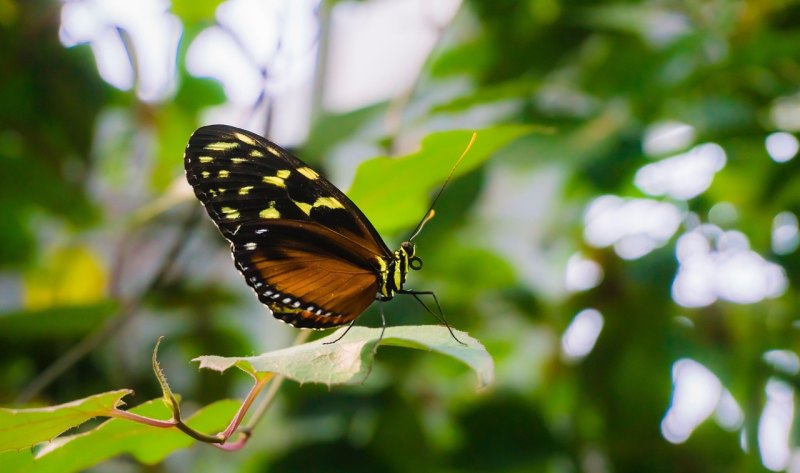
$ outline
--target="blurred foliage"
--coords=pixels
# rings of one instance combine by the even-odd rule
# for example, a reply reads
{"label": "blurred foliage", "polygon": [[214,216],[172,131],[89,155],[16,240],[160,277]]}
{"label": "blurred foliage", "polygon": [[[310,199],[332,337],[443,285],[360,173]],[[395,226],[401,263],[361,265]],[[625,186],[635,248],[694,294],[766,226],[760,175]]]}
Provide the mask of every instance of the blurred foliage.
{"label": "blurred foliage", "polygon": [[[778,112],[800,113],[800,3],[796,1],[666,1],[466,0],[442,36],[408,96],[340,114],[320,110],[298,155],[335,175],[337,151],[367,147],[387,156],[409,140],[424,147],[439,129],[554,129],[554,133],[526,135],[485,156],[477,148],[437,204],[437,214],[416,241],[426,268],[410,277],[414,288],[435,290],[451,324],[482,341],[497,363],[495,386],[475,394],[473,374],[450,360],[395,348],[383,348],[365,385],[334,388],[288,383],[244,450],[234,455],[201,445],[166,458],[158,454],[162,432],[113,444],[79,437],[68,465],[54,456],[40,469],[81,469],[106,460],[96,471],[147,469],[151,471],[355,471],[741,472],[766,470],[759,453],[759,421],[773,380],[800,387],[797,374],[763,362],[771,349],[797,355],[800,341],[796,312],[800,267],[796,252],[773,252],[773,220],[780,211],[800,212],[799,159],[780,164],[769,159],[763,140],[774,131],[800,133],[799,123],[783,120]],[[225,398],[241,398],[248,387],[245,375],[196,372],[187,361],[199,355],[247,356],[288,345],[295,332],[271,319],[235,271],[226,245],[208,220],[197,217],[198,203],[178,190],[183,183],[182,150],[206,109],[226,101],[220,84],[188,74],[185,63],[189,43],[214,21],[218,1],[173,1],[171,11],[184,25],[177,57],[177,91],[163,103],[142,102],[133,91],[118,91],[99,77],[90,46],[63,47],[59,41],[60,3],[55,0],[0,1],[0,295],[0,400],[5,405],[54,405],[123,387],[136,390],[131,405],[160,396],[148,358],[157,336],[164,334],[160,360],[190,410]],[[693,144],[712,142],[722,146],[728,159],[706,191],[690,199],[656,197],[684,212],[680,228],[660,246],[643,256],[624,260],[611,248],[593,248],[584,238],[586,208],[597,196],[649,197],[633,181],[639,169],[664,157],[644,152],[650,127],[669,120],[689,124],[694,131]],[[720,301],[698,309],[677,305],[671,290],[679,265],[676,255],[677,240],[703,222],[745,234],[753,251],[782,267],[789,285],[781,296],[749,304]],[[680,444],[666,440],[660,428],[672,398],[672,369],[681,358],[694,360],[712,371],[744,412],[744,424],[723,428],[712,416]],[[403,163],[385,160],[358,168],[353,191],[369,207],[369,193],[400,192],[416,178],[433,191],[425,175],[427,162],[412,165],[402,179],[391,173]],[[585,358],[570,361],[561,352],[560,339],[576,314],[588,307],[602,312],[604,324],[594,349]],[[389,241],[409,231],[424,207],[418,197],[394,199],[396,207],[368,211]],[[577,253],[600,264],[603,282],[589,290],[569,291],[563,284],[568,260]],[[31,390],[31,383],[89,336],[102,342],[41,390]],[[391,325],[434,323],[415,301],[398,298],[384,308]],[[436,151],[435,167],[450,166],[467,140],[450,140]],[[0,465],[30,468],[30,452],[0,455]],[[715,219],[720,202],[734,206],[732,218]],[[359,322],[368,325],[381,323],[375,306]],[[232,413],[234,406],[225,400],[208,408]],[[400,127],[387,131],[388,115],[401,116]],[[796,420],[788,443],[797,456]],[[115,419],[107,429],[125,428]]]}

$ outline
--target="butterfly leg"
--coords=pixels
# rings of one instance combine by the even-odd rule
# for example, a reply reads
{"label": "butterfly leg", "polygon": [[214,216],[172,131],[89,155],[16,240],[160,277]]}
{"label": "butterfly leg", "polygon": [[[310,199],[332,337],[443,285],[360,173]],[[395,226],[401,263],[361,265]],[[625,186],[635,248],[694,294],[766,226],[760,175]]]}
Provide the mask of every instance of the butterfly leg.
{"label": "butterfly leg", "polygon": [[386,326],[386,322],[384,312],[384,301],[381,297],[379,300],[379,307],[381,318],[382,326],[380,335],[378,340],[373,348],[373,356],[377,351],[377,349],[381,342],[383,338],[385,332]]}
{"label": "butterfly leg", "polygon": [[336,343],[342,339],[350,330],[354,325],[356,321],[355,318],[347,327],[345,331],[338,337],[334,340],[329,342],[323,342],[324,345],[328,345]]}
{"label": "butterfly leg", "polygon": [[[425,308],[427,312],[434,316],[438,320],[443,323],[448,330],[454,340],[455,340],[460,344],[465,346],[467,345],[457,338],[454,333],[444,314],[437,297],[433,291],[424,291],[402,290],[397,293],[411,295]],[[437,306],[438,314],[434,312],[421,300],[420,295],[428,295],[432,296]]]}

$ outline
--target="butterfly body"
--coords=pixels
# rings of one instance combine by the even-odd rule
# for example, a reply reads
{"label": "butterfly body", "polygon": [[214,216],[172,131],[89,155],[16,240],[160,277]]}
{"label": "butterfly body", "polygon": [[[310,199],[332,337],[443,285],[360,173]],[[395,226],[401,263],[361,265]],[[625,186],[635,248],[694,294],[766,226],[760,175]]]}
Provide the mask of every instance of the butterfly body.
{"label": "butterfly body", "polygon": [[414,243],[406,241],[394,253],[389,249],[367,218],[349,198],[310,167],[279,146],[253,133],[226,125],[212,125],[198,129],[190,139],[184,157],[187,180],[221,232],[230,241],[235,265],[261,301],[271,309],[275,317],[297,327],[321,329],[342,325],[353,321],[376,299],[387,300],[402,291],[409,269],[421,269],[421,260],[416,256]]}

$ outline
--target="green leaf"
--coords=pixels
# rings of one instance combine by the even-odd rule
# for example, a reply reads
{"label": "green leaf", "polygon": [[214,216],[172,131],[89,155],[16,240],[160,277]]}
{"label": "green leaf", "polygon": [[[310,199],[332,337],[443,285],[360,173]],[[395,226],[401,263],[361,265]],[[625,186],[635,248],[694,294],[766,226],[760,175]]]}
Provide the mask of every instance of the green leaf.
{"label": "green leaf", "polygon": [[312,342],[251,357],[200,356],[193,361],[200,361],[200,367],[222,372],[234,366],[248,372],[269,372],[283,375],[300,383],[355,384],[363,382],[369,374],[374,360],[376,344],[429,350],[449,356],[466,364],[476,372],[481,388],[486,386],[493,381],[494,366],[492,358],[480,342],[461,331],[453,330],[457,338],[467,345],[462,345],[455,341],[446,327],[431,325],[387,327],[381,339],[381,328],[353,327],[342,337],[345,328],[340,329],[329,336]]}
{"label": "green leaf", "polygon": [[19,341],[43,340],[64,339],[84,335],[97,328],[117,310],[117,303],[107,300],[94,304],[86,305],[55,306],[44,309],[16,311],[0,314],[0,339]]}
{"label": "green leaf", "polygon": [[370,121],[385,114],[388,107],[386,102],[379,103],[345,113],[327,113],[323,114],[315,120],[309,139],[303,146],[301,157],[304,161],[313,166],[319,164],[321,158],[339,143],[354,135]]}
{"label": "green leaf", "polygon": [[[424,138],[419,151],[400,158],[378,157],[365,162],[357,170],[352,187],[348,195],[359,207],[381,233],[392,233],[412,226],[422,218],[429,204],[429,192],[437,186],[442,185],[456,160],[470,141],[472,131],[458,130],[433,133]],[[536,131],[538,127],[513,125],[504,125],[480,130],[473,146],[455,172],[454,177],[464,174],[478,167],[500,149],[517,138]]]}
{"label": "green leaf", "polygon": [[71,428],[76,427],[95,417],[108,416],[114,408],[122,404],[121,399],[133,391],[125,389],[99,394],[64,404],[43,408],[21,409],[0,409],[0,452],[8,450],[19,449],[32,446],[51,439]]}
{"label": "green leaf", "polygon": [[[0,460],[4,473],[18,472],[33,473],[43,473],[48,472],[59,473],[81,471],[119,455],[130,454],[139,462],[151,465],[159,463],[176,450],[189,447],[194,444],[195,440],[176,429],[163,429],[142,424],[123,419],[114,418],[109,420],[90,432],[60,438],[34,456],[28,451],[0,453]],[[239,402],[232,400],[225,400],[216,402],[201,409],[188,419],[187,424],[198,431],[215,432],[223,430],[238,408]],[[149,401],[130,410],[139,415],[154,418],[169,418],[171,414],[160,398]]]}
{"label": "green leaf", "polygon": [[528,79],[524,80],[513,80],[491,85],[487,85],[477,89],[471,93],[464,96],[460,96],[448,102],[434,106],[431,111],[433,113],[458,113],[468,110],[473,107],[479,106],[502,101],[509,101],[522,102],[533,94],[539,84]]}

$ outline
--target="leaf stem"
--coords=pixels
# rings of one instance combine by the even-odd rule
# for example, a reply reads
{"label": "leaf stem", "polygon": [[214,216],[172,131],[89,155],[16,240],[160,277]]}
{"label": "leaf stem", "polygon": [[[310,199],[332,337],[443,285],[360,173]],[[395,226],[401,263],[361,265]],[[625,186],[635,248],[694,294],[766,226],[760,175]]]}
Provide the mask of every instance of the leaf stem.
{"label": "leaf stem", "polygon": [[[271,375],[260,377],[261,378],[256,377],[256,382],[252,389],[251,389],[234,417],[226,429],[220,434],[223,438],[228,439],[234,433],[241,423],[245,415],[250,408],[257,397],[263,389],[273,378]],[[249,431],[245,436],[249,437]]]}
{"label": "leaf stem", "polygon": [[[272,382],[264,397],[256,407],[251,417],[242,430],[247,435],[249,435],[264,415],[274,400],[285,378],[282,374],[272,377]],[[296,346],[302,344],[309,338],[311,331],[307,330],[301,330],[293,342],[292,346]]]}
{"label": "leaf stem", "polygon": [[156,419],[144,416],[127,411],[114,408],[110,413],[111,417],[121,418],[158,428],[177,428],[191,437],[201,442],[215,444],[220,444],[227,440],[218,435],[208,435],[191,428],[180,419],[176,418],[165,420]]}
{"label": "leaf stem", "polygon": [[[220,449],[227,451],[236,451],[244,447],[251,436],[252,430],[265,413],[275,397],[285,377],[278,375],[252,373],[255,383],[225,430],[215,435],[208,435],[191,428],[182,419],[178,401],[170,389],[165,376],[157,360],[157,352],[161,337],[154,348],[152,362],[154,371],[160,383],[164,397],[164,401],[172,411],[172,419],[168,420],[155,419],[115,408],[109,413],[113,417],[121,418],[158,428],[176,428],[191,437],[201,442],[211,444]],[[247,425],[239,431],[240,436],[234,442],[226,443],[228,439],[236,433],[247,413],[259,395],[270,382],[272,383],[264,397],[257,406],[255,411]],[[301,331],[293,342],[293,346],[303,343],[310,336],[310,331]]]}

